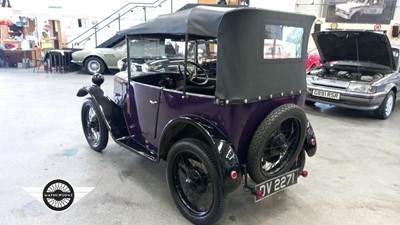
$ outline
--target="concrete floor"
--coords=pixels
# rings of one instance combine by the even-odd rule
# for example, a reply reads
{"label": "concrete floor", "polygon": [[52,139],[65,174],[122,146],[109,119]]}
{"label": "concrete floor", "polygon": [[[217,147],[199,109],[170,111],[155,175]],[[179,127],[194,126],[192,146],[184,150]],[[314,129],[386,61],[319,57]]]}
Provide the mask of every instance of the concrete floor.
{"label": "concrete floor", "polygon": [[[0,150],[0,224],[147,224],[188,224],[174,205],[165,180],[165,163],[155,164],[117,145],[111,140],[103,154],[91,151],[83,135],[80,120],[80,110],[83,99],[75,96],[79,87],[90,84],[90,76],[78,73],[59,74],[33,73],[31,69],[0,69]],[[227,204],[224,214],[217,224],[254,224],[335,225],[400,224],[400,105],[395,109],[392,116],[387,120],[376,120],[368,113],[343,109],[317,103],[317,107],[304,108],[317,134],[318,148],[316,156],[307,159],[306,167],[310,175],[305,179],[301,178],[298,184],[256,204],[253,197],[239,189],[227,197]],[[24,187],[42,187],[55,178],[65,179],[75,187],[95,187],[95,189],[64,212],[53,212],[25,191]],[[112,93],[112,76],[106,76],[104,87],[106,93]]]}

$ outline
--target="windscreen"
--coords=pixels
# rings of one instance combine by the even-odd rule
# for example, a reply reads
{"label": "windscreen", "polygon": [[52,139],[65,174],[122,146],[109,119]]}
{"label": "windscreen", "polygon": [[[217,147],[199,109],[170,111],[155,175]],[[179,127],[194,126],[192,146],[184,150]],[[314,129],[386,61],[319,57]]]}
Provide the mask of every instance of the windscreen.
{"label": "windscreen", "polygon": [[[179,72],[178,65],[184,61],[185,55],[185,42],[179,38],[179,40],[167,38],[144,38],[139,39],[131,38],[129,41],[129,47],[131,62],[131,69],[134,73],[136,71],[144,73],[149,72]],[[209,62],[212,60],[216,60],[217,48],[216,40],[201,40],[191,40],[188,44],[187,56],[188,60],[208,67],[212,66]],[[216,64],[213,68],[206,68],[215,74],[215,70]]]}

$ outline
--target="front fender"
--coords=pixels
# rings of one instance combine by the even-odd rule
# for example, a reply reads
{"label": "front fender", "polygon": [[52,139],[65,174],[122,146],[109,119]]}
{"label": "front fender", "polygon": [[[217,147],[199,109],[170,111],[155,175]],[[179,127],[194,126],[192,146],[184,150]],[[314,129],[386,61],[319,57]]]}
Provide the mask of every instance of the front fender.
{"label": "front fender", "polygon": [[95,85],[88,87],[83,87],[78,90],[77,95],[78,97],[82,97],[88,94],[92,97],[95,106],[100,113],[102,118],[111,134],[114,139],[120,138],[129,135],[124,119],[122,110],[113,100],[109,98],[99,86]]}
{"label": "front fender", "polygon": [[231,143],[226,138],[221,131],[216,128],[213,123],[197,116],[193,115],[188,115],[186,116],[182,116],[170,121],[163,130],[160,141],[159,147],[160,153],[160,157],[166,159],[170,148],[177,141],[184,138],[195,138],[201,140],[211,147],[210,149],[214,154],[217,159],[219,173],[224,182],[224,190],[228,193],[236,189],[241,184],[241,173],[239,160]]}
{"label": "front fender", "polygon": [[110,129],[111,131],[111,127],[109,123],[111,113],[110,100],[104,93],[104,91],[99,87],[95,85],[87,87],[83,87],[78,90],[77,96],[79,97],[83,97],[87,95],[88,94],[90,94],[94,102],[95,108],[96,106],[101,115],[109,131]]}

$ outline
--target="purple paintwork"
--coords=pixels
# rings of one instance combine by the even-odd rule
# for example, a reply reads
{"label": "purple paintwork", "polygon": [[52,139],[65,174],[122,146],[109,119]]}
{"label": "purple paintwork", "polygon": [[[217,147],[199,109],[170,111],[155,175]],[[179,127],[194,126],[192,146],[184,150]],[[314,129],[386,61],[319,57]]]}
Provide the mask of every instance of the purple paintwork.
{"label": "purple paintwork", "polygon": [[[300,104],[302,96],[298,95],[277,99],[261,101],[255,103],[231,105],[223,105],[215,104],[214,96],[210,96],[187,93],[188,98],[182,98],[182,92],[177,91],[135,82],[131,82],[129,93],[130,98],[125,102],[124,109],[124,115],[131,135],[135,135],[135,140],[151,151],[157,153],[160,143],[161,134],[167,123],[176,118],[183,115],[198,115],[215,125],[227,138],[232,144],[238,156],[241,163],[245,163],[247,156],[247,150],[253,135],[258,126],[265,117],[270,112],[277,107],[285,103],[289,103]],[[150,101],[158,101],[151,105]]]}

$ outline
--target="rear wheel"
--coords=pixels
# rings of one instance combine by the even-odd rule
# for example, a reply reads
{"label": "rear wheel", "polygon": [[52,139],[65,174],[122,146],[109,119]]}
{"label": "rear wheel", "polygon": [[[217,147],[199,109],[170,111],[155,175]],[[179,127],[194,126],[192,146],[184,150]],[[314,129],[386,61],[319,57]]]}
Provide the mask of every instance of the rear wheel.
{"label": "rear wheel", "polygon": [[390,91],[386,96],[384,100],[381,104],[379,108],[374,112],[376,117],[380,119],[387,119],[391,114],[393,110],[395,103],[395,96],[393,91]]}
{"label": "rear wheel", "polygon": [[86,71],[91,74],[95,74],[98,73],[103,74],[105,70],[106,67],[104,61],[97,57],[89,57],[89,58],[85,60],[84,66]]}
{"label": "rear wheel", "polygon": [[296,159],[299,155],[305,136],[305,132],[307,125],[307,121],[305,113],[299,106],[292,104],[284,104],[271,112],[261,123],[255,133],[250,144],[247,161],[247,166],[250,177],[256,182],[259,183],[277,176],[286,172],[292,167]]}
{"label": "rear wheel", "polygon": [[181,213],[190,221],[195,224],[211,224],[217,221],[223,212],[225,195],[223,188],[223,183],[217,168],[217,160],[215,155],[210,152],[210,147],[196,139],[183,139],[173,145],[168,155],[167,166],[167,172],[166,177],[174,201]]}
{"label": "rear wheel", "polygon": [[94,106],[93,99],[89,98],[84,101],[82,106],[81,113],[82,126],[84,133],[86,139],[90,147],[94,150],[100,152],[107,146],[108,140],[108,131],[106,126],[98,111]]}

